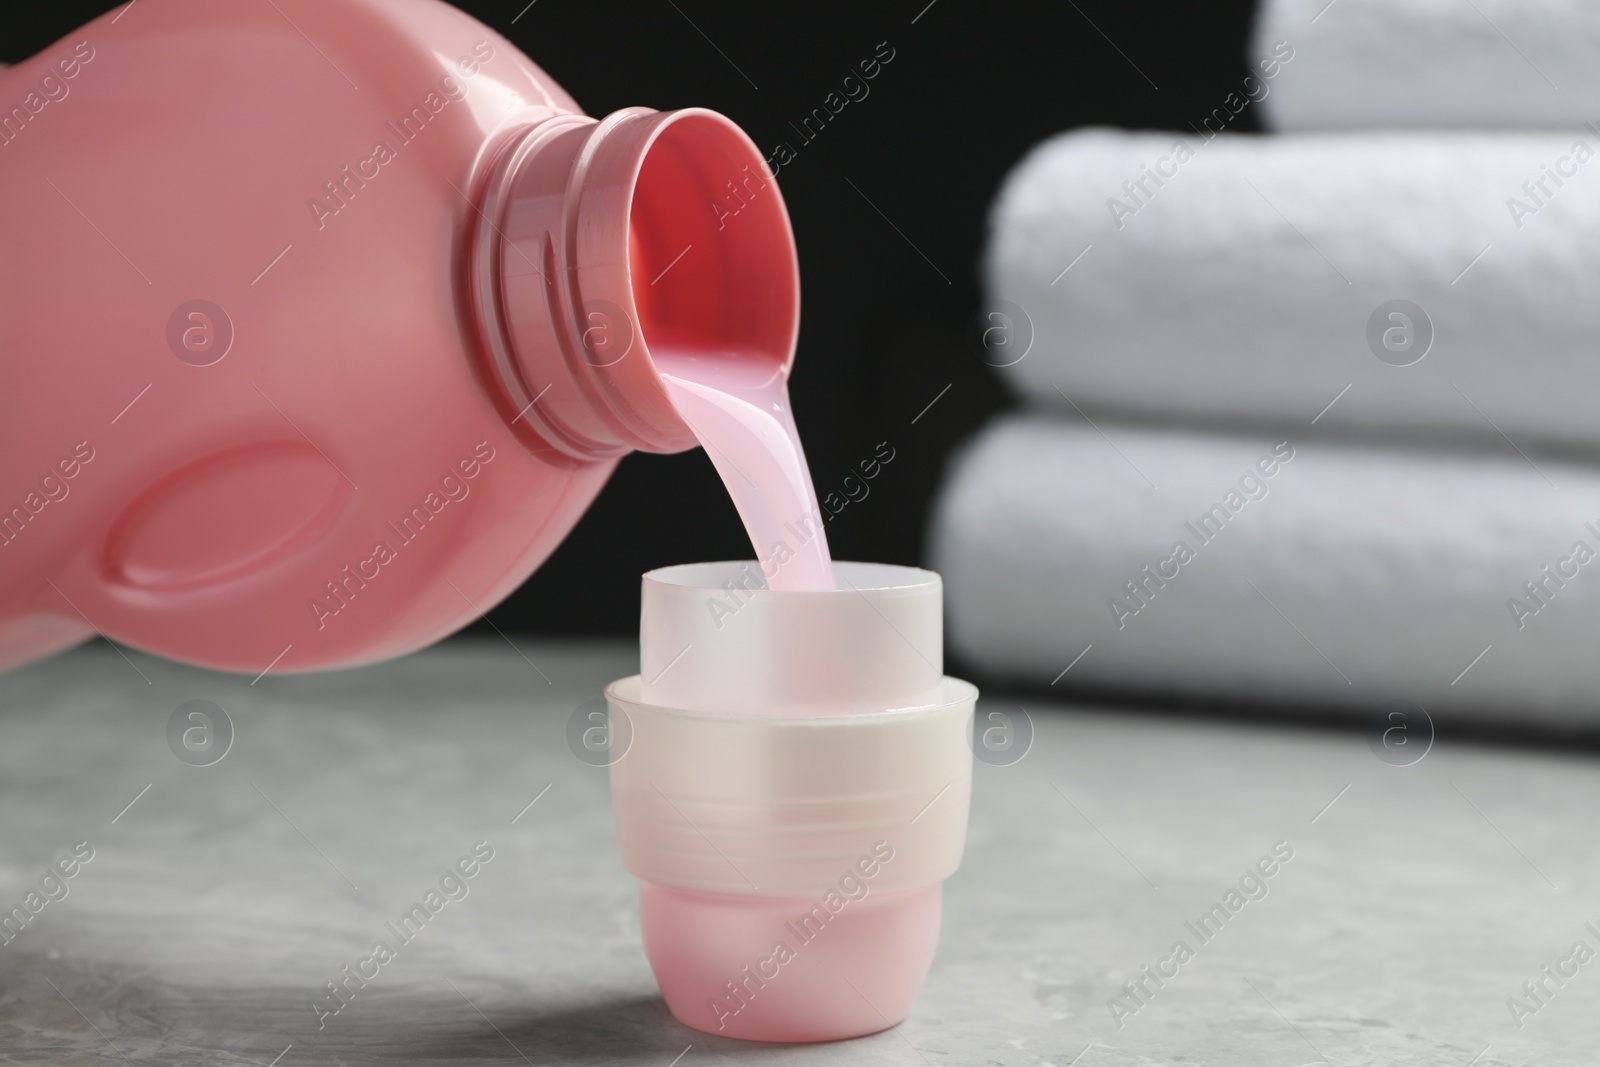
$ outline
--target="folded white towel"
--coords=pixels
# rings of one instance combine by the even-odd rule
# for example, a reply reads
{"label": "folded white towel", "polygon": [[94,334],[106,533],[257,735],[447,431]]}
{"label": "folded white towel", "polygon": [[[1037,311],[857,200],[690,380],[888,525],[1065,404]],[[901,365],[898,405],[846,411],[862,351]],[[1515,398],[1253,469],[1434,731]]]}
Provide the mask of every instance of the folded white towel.
{"label": "folded white towel", "polygon": [[[1501,442],[1500,432],[1593,444],[1600,436],[1600,136],[1547,133],[1393,133],[1202,137],[1089,129],[1054,138],[1033,151],[1008,179],[992,215],[986,268],[988,295],[1018,304],[1033,324],[1032,348],[1006,374],[1027,395],[1072,411],[1068,403],[1157,414],[1274,422],[1302,428],[1340,396],[1318,425],[1452,429]],[[1381,306],[1397,298],[1415,302],[1428,319],[1411,323],[1412,351],[1391,354],[1382,340],[1404,347],[1408,327]],[[997,365],[1020,356],[1028,327],[1013,312],[1012,346],[999,326],[990,335]],[[1434,334],[1430,352],[1413,366],[1395,366],[1420,354],[1429,320]]]}
{"label": "folded white towel", "polygon": [[1571,721],[1600,718],[1600,660],[1593,643],[1600,626],[1600,475],[1590,469],[1503,458],[1131,429],[1010,415],[990,426],[960,455],[935,510],[931,563],[944,576],[951,647],[984,670],[1040,685],[1082,683],[1218,697],[1239,696],[1367,707],[1386,699],[1413,700],[1431,712],[1484,711]]}
{"label": "folded white towel", "polygon": [[1276,43],[1287,40],[1295,51],[1263,102],[1270,127],[1281,130],[1375,127],[1566,127],[1600,119],[1600,6],[1589,0],[1331,0],[1262,0],[1256,23],[1254,51],[1267,57]]}

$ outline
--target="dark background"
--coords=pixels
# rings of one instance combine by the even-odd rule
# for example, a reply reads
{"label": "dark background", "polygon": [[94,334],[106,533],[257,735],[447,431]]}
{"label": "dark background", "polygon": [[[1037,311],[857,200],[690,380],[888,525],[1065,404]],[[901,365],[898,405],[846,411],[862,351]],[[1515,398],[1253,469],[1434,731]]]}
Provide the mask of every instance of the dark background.
{"label": "dark background", "polygon": [[[820,496],[887,440],[897,456],[871,484],[868,498],[848,505],[826,529],[836,558],[919,564],[929,506],[951,449],[1010,400],[968,343],[968,325],[979,307],[978,269],[988,207],[1003,177],[1033,143],[1062,130],[1091,123],[1185,130],[1237,87],[1245,72],[1251,0],[1209,3],[1070,0],[1059,4],[908,0],[854,5],[567,0],[463,2],[458,6],[510,38],[596,116],[627,106],[713,108],[739,122],[768,155],[783,140],[799,150],[778,176],[798,236],[803,282],[803,319],[791,394]],[[741,525],[708,460],[699,450],[674,456],[633,454],[555,556],[489,616],[504,631],[627,634],[637,631],[639,573],[665,564],[752,556]],[[115,4],[54,2],[11,6],[0,18],[0,62],[24,59]],[[792,128],[882,43],[895,50],[864,99],[849,104],[807,145]],[[1255,130],[1256,114],[1246,108],[1234,129]]]}

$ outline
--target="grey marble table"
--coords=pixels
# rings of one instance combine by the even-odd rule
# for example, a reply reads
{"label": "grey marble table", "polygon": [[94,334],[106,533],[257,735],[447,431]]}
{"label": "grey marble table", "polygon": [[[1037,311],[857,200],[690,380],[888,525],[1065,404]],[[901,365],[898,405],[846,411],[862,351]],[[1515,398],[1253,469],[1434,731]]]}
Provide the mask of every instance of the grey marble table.
{"label": "grey marble table", "polygon": [[[635,886],[617,858],[605,773],[574,758],[564,738],[569,713],[635,664],[621,645],[453,643],[398,662],[343,674],[250,680],[195,671],[100,645],[0,677],[0,909],[22,904],[49,866],[86,841],[94,854],[0,951],[0,1064],[606,1064],[1123,1065],[1592,1064],[1600,1060],[1600,960],[1575,962],[1577,941],[1600,951],[1600,894],[1600,763],[1588,755],[1440,743],[1412,767],[1380,763],[1360,733],[1202,721],[1141,710],[1023,702],[1037,733],[1028,755],[1010,766],[977,765],[967,862],[947,885],[944,942],[911,1019],[898,1029],[854,1042],[808,1047],[758,1046],[709,1037],[676,1024],[660,1002],[638,940]],[[495,850],[468,886],[322,1030],[311,1002],[478,840]],[[213,700],[234,722],[232,749],[214,766],[187,766],[168,748],[167,721],[180,703]],[[1203,941],[1190,930],[1278,841],[1294,851],[1218,931]],[[1178,973],[1115,1012],[1108,1002],[1148,966]],[[1018,715],[1018,701],[993,696],[979,707]],[[1544,966],[1578,972],[1554,982]]]}

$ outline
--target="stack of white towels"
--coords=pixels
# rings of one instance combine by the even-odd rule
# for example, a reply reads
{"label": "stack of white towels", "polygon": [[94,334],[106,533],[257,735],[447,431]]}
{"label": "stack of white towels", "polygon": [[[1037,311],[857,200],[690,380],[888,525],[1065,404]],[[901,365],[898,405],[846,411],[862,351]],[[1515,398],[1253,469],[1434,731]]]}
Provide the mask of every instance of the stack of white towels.
{"label": "stack of white towels", "polygon": [[[951,646],[977,667],[1010,680],[1324,707],[1408,700],[1429,710],[1561,722],[1600,722],[1600,3],[1576,0],[1262,0],[1249,78],[1181,134],[1081,129],[1042,143],[1011,174],[994,208],[986,263],[988,354],[1027,406],[989,426],[957,456],[933,518],[933,564],[946,576]],[[1270,135],[1231,132],[1245,107],[1259,108]]]}

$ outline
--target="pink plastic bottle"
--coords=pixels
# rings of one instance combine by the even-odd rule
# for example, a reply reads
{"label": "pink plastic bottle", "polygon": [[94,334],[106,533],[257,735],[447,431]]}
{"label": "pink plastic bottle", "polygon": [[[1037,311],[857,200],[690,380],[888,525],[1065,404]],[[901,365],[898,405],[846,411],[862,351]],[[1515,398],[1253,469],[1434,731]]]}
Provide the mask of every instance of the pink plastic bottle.
{"label": "pink plastic bottle", "polygon": [[[101,634],[156,654],[249,674],[346,666],[400,655],[457,630],[519,585],[569,531],[625,452],[686,450],[704,435],[763,556],[764,584],[739,564],[659,572],[646,582],[641,675],[611,687],[612,707],[638,721],[637,748],[612,771],[624,860],[639,877],[646,950],[673,1013],[701,1030],[761,1040],[827,1040],[875,1031],[903,1020],[937,946],[941,882],[959,862],[970,779],[971,686],[943,678],[940,583],[928,573],[830,562],[784,392],[796,341],[799,278],[785,204],[751,141],[712,111],[627,109],[596,122],[503,37],[436,0],[136,0],[0,77],[0,669]],[[767,551],[803,518],[794,557]]]}
{"label": "pink plastic bottle", "polygon": [[270,4],[138,0],[0,75],[0,598],[0,668],[45,655],[98,632],[163,656],[250,674],[345,666],[401,655],[462,627],[518,586],[565,536],[626,451],[678,452],[697,443],[667,397],[649,350],[737,352],[770,375],[787,376],[798,326],[798,265],[784,203],[747,136],[712,111],[626,109],[597,122],[502,36],[435,0],[275,0]]}

